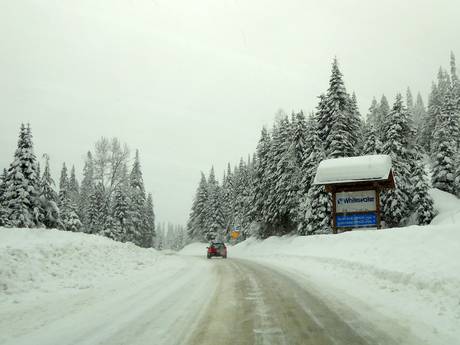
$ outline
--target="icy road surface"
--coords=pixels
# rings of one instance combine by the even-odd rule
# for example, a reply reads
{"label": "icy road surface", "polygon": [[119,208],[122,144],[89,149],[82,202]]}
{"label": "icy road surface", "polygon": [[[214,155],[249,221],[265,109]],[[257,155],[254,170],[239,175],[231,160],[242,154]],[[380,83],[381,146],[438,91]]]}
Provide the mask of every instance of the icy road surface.
{"label": "icy road surface", "polygon": [[160,255],[157,264],[131,275],[126,279],[116,279],[106,286],[57,294],[39,295],[35,302],[22,300],[18,303],[4,304],[0,311],[0,344],[28,345],[32,344],[51,345],[86,345],[105,344],[109,345],[174,344],[200,345],[213,344],[313,344],[317,345],[336,344],[393,344],[388,339],[351,313],[341,310],[332,311],[304,281],[297,281],[283,273],[253,262],[239,259],[217,259],[208,260],[203,257]]}
{"label": "icy road surface", "polygon": [[214,273],[217,278],[217,290],[195,330],[192,339],[186,343],[191,345],[232,344],[248,345],[257,344],[309,345],[372,344],[397,344],[387,337],[375,331],[363,320],[359,320],[352,313],[341,310],[339,314],[328,306],[302,281],[297,281],[283,273],[250,261],[238,259],[213,259]]}

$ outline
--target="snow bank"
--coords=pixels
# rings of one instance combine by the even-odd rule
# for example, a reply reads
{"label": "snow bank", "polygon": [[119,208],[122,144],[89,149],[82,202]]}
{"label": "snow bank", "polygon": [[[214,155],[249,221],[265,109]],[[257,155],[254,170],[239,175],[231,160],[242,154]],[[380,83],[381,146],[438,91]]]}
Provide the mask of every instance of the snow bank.
{"label": "snow bank", "polygon": [[430,226],[416,226],[394,229],[353,231],[336,235],[322,235],[307,237],[273,237],[263,241],[251,239],[236,245],[232,251],[232,255],[257,261],[292,273],[317,284],[319,290],[346,303],[360,313],[368,314],[378,322],[378,314],[382,314],[409,329],[410,333],[419,335],[421,343],[436,344],[447,344],[460,343],[460,224],[460,200],[450,194],[437,190],[431,190],[439,214]]}
{"label": "snow bank", "polygon": [[0,297],[8,295],[32,292],[50,292],[62,289],[84,289],[96,286],[105,280],[141,270],[146,266],[154,264],[160,255],[153,249],[142,249],[130,243],[120,243],[101,236],[42,229],[12,229],[0,228]]}
{"label": "snow bank", "polygon": [[431,224],[433,225],[448,224],[458,224],[458,228],[460,232],[460,200],[453,195],[442,191],[438,189],[431,189],[430,192],[435,204],[435,208],[438,214],[433,220]]}

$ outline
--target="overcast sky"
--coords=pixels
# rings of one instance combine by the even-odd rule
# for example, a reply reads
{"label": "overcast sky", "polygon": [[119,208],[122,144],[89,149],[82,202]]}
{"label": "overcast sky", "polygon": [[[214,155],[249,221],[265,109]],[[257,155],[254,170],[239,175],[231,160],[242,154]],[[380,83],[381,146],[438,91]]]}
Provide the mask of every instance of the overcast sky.
{"label": "overcast sky", "polygon": [[154,196],[157,220],[185,223],[202,169],[207,173],[213,164],[220,178],[228,160],[235,165],[241,156],[254,152],[262,126],[272,124],[276,109],[313,111],[317,103],[317,96],[327,89],[331,62],[334,56],[338,57],[348,92],[356,91],[361,112],[365,115],[373,96],[387,95],[391,103],[395,95],[410,86],[414,94],[419,90],[425,101],[432,81],[440,65],[448,67],[450,50],[460,56],[460,1],[356,0],[312,1],[304,0],[42,0],[0,0],[0,168],[7,167],[12,159],[21,122],[31,122],[37,156],[49,153],[54,176],[58,176],[62,162],[75,165],[80,179],[85,153],[100,136],[118,137],[133,149],[139,148],[146,187]]}

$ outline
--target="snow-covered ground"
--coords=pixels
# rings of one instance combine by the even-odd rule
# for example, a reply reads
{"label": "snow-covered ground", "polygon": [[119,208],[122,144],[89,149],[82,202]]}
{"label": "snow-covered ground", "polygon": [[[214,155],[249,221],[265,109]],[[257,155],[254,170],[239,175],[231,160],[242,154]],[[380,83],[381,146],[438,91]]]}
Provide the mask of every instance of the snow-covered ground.
{"label": "snow-covered ground", "polygon": [[355,231],[336,235],[272,238],[262,241],[251,239],[229,248],[229,260],[205,260],[206,244],[194,243],[183,249],[179,254],[139,248],[131,244],[118,243],[102,237],[54,230],[20,229],[0,229],[0,344],[128,344],[142,344],[146,343],[165,344],[181,343],[191,334],[210,298],[217,289],[216,278],[219,271],[228,272],[223,268],[243,267],[243,261],[231,263],[232,258],[241,258],[254,261],[289,276],[307,289],[314,289],[336,311],[345,318],[352,309],[361,320],[365,319],[378,332],[389,335],[400,344],[460,344],[460,201],[452,195],[436,190],[431,190],[439,214],[430,226],[413,226],[397,229]]}
{"label": "snow-covered ground", "polygon": [[[298,279],[312,283],[331,301],[338,301],[364,315],[381,330],[390,332],[399,329],[401,344],[405,343],[404,334],[415,334],[427,344],[460,344],[460,200],[449,194],[438,190],[431,190],[439,214],[430,226],[412,226],[405,228],[378,230],[356,231],[334,235],[323,235],[307,237],[273,237],[263,241],[251,239],[241,243],[229,249],[229,256],[250,259],[277,269],[289,272]],[[389,323],[388,319],[395,321]]]}
{"label": "snow-covered ground", "polygon": [[183,339],[187,336],[209,295],[213,293],[214,288],[211,282],[210,266],[203,260],[160,253],[152,249],[143,249],[130,244],[118,243],[103,237],[55,230],[21,229],[2,229],[0,231],[0,344],[47,344],[143,344],[147,343],[172,344],[178,339]]}

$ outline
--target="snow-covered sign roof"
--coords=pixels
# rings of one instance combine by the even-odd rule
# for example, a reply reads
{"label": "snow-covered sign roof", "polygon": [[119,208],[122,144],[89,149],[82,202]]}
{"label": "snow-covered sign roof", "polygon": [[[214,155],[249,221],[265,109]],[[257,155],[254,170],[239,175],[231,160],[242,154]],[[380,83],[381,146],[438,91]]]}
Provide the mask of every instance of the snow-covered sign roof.
{"label": "snow-covered sign roof", "polygon": [[314,184],[321,185],[345,183],[386,180],[389,178],[392,165],[391,157],[387,155],[369,155],[365,156],[340,158],[324,160],[319,164],[316,175],[314,180]]}

